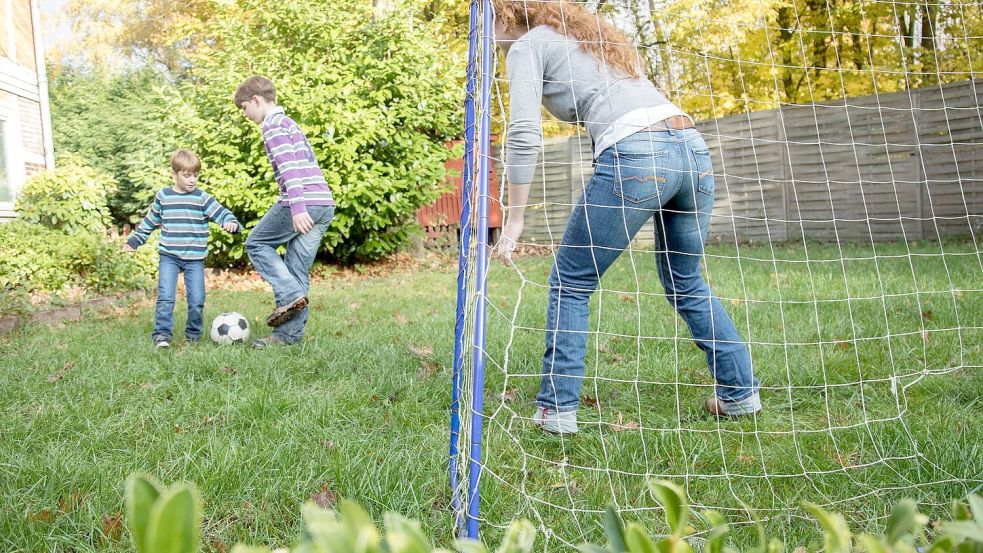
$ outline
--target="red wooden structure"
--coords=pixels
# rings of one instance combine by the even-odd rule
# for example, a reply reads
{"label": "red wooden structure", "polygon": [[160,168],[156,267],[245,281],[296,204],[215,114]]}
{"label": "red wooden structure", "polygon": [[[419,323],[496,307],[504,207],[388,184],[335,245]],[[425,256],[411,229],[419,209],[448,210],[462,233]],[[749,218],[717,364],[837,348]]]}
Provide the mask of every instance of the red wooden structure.
{"label": "red wooden structure", "polygon": [[[463,186],[464,163],[462,158],[446,160],[445,165],[447,172],[446,180],[453,188],[431,204],[418,209],[416,213],[417,222],[424,230],[428,237],[433,238],[447,234],[456,234],[459,229],[463,198],[462,190]],[[493,163],[491,163],[489,178],[489,229],[500,229],[502,225],[502,206],[498,199],[500,192],[498,177]]]}

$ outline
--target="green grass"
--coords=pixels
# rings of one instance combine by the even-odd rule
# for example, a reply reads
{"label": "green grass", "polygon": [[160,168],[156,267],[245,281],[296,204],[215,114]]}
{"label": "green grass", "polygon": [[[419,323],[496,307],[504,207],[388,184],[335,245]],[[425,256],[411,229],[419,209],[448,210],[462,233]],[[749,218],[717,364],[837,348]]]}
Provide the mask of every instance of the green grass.
{"label": "green grass", "polygon": [[[708,278],[751,345],[766,411],[756,420],[717,422],[700,415],[701,399],[712,389],[705,362],[661,295],[651,255],[636,250],[613,267],[594,302],[585,394],[598,402],[581,410],[582,432],[574,438],[546,437],[528,423],[538,379],[549,258],[519,259],[521,274],[496,264],[491,268],[483,514],[488,539],[514,517],[527,517],[555,533],[537,544],[553,549],[601,536],[597,511],[612,500],[632,517],[659,525],[654,503],[643,491],[644,476],[669,477],[686,486],[694,505],[716,507],[737,523],[761,517],[769,531],[791,544],[818,545],[816,527],[798,506],[805,499],[841,510],[857,528],[876,529],[896,499],[910,495],[934,512],[983,484],[983,348],[983,272],[977,247],[967,241],[944,244],[851,246],[712,247],[708,259]],[[453,533],[446,472],[456,261],[363,280],[330,278],[311,289],[315,311],[303,346],[259,352],[204,343],[157,353],[150,348],[151,301],[58,327],[28,327],[0,340],[0,551],[127,551],[128,537],[104,537],[104,519],[121,510],[124,479],[133,471],[147,472],[168,483],[182,479],[196,483],[205,499],[207,551],[240,541],[284,545],[296,538],[301,504],[326,484],[333,493],[362,502],[376,517],[390,509],[419,519],[434,540],[447,545]],[[259,336],[271,299],[266,291],[210,291],[206,316],[234,309],[247,315]],[[748,525],[740,525],[734,539],[746,545],[754,536]]]}

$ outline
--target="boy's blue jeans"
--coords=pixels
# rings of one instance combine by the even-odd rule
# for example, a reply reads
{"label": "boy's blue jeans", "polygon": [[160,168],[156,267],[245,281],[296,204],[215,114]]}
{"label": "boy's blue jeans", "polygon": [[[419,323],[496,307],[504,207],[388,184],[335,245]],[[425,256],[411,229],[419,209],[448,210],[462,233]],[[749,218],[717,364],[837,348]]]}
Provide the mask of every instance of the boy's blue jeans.
{"label": "boy's blue jeans", "polygon": [[173,315],[178,275],[183,271],[187,297],[188,311],[185,333],[187,341],[196,341],[200,338],[203,322],[203,314],[205,298],[204,260],[185,260],[161,252],[158,271],[159,275],[158,291],[155,314],[155,326],[152,338],[172,339]]}
{"label": "boy's blue jeans", "polygon": [[[244,246],[253,265],[259,273],[272,287],[276,306],[280,307],[308,294],[311,268],[322,239],[334,215],[334,206],[308,206],[307,210],[314,223],[314,228],[306,234],[297,233],[293,228],[291,209],[276,203],[250,233]],[[306,307],[285,323],[273,329],[272,335],[286,343],[296,343],[302,339],[310,307]],[[275,250],[280,246],[286,246],[286,252],[282,258]]]}
{"label": "boy's blue jeans", "polygon": [[546,349],[543,359],[543,375],[537,401],[540,406],[567,412],[578,408],[584,371],[588,333],[588,302],[606,271],[627,247],[642,226],[654,216],[657,269],[668,300],[686,322],[695,341],[705,353],[710,371],[716,382],[715,393],[720,400],[737,401],[749,398],[758,388],[747,347],[718,299],[713,296],[699,269],[713,205],[714,181],[708,148],[697,130],[640,132],[630,136],[602,152],[596,162],[594,175],[571,215],[550,275],[546,327]]}

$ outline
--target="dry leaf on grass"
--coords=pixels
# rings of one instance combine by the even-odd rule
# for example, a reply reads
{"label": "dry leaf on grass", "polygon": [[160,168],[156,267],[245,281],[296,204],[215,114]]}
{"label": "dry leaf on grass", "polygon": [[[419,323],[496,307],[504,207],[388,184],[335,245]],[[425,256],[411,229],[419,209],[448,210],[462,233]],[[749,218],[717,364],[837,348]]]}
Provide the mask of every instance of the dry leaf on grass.
{"label": "dry leaf on grass", "polygon": [[405,326],[408,322],[406,317],[401,313],[397,310],[398,311],[394,311],[393,316],[395,321],[398,326]]}
{"label": "dry leaf on grass", "polygon": [[632,421],[625,422],[623,414],[624,413],[618,412],[618,418],[616,423],[608,424],[612,431],[617,432],[621,432],[625,430],[634,429],[638,429],[640,425],[636,422]]}
{"label": "dry leaf on grass", "polygon": [[318,506],[325,509],[329,509],[333,507],[337,501],[337,496],[330,488],[329,483],[323,483],[320,491],[311,494],[309,499]]}
{"label": "dry leaf on grass", "polygon": [[421,365],[418,371],[418,377],[422,379],[430,378],[436,375],[440,372],[440,367],[437,363],[428,360],[424,360]]}
{"label": "dry leaf on grass", "polygon": [[115,541],[120,539],[122,535],[122,513],[119,511],[104,515],[102,521],[102,530],[104,537],[110,540]]}
{"label": "dry leaf on grass", "polygon": [[411,352],[415,355],[419,357],[425,357],[429,356],[433,354],[433,349],[431,346],[427,345],[422,346],[410,345],[409,348]]}
{"label": "dry leaf on grass", "polygon": [[47,382],[51,383],[55,383],[63,379],[63,375],[60,373],[53,373],[47,376]]}

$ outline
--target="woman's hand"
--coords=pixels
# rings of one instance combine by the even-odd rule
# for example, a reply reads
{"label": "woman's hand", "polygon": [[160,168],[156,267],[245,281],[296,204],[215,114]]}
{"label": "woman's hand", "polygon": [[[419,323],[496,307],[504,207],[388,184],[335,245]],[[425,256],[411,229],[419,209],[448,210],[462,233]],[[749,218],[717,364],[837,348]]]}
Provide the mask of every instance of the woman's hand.
{"label": "woman's hand", "polygon": [[494,250],[495,254],[506,264],[511,265],[512,261],[512,254],[516,248],[520,236],[524,226],[524,218],[512,216],[508,220],[502,232],[502,234]]}

